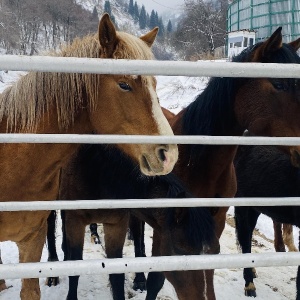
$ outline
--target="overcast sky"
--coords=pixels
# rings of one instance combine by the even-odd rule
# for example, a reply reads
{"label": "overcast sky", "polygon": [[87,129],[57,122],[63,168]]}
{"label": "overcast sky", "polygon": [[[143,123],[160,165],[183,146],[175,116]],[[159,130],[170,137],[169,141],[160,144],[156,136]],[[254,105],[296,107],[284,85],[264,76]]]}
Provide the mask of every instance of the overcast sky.
{"label": "overcast sky", "polygon": [[150,14],[152,10],[153,9],[159,13],[157,14],[161,14],[163,12],[170,10],[174,11],[176,8],[176,10],[180,10],[182,5],[184,4],[184,0],[133,0],[137,2],[137,4],[141,7],[143,4],[145,7],[146,11]]}

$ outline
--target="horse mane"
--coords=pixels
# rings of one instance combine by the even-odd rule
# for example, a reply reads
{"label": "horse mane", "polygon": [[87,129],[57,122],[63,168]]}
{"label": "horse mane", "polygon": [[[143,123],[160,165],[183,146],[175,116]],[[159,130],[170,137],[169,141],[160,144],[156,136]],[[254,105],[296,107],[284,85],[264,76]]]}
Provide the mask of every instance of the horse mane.
{"label": "horse mane", "polygon": [[[195,100],[189,105],[186,108],[183,115],[182,128],[182,135],[209,135],[213,136],[220,135],[226,135],[231,128],[238,126],[233,107],[238,84],[242,83],[246,80],[250,80],[252,79],[238,78],[226,78],[212,77],[209,81],[203,92],[197,96]],[[269,59],[269,60],[278,62],[279,63],[300,63],[300,59],[299,57],[292,47],[287,44],[283,44],[280,51],[275,51]],[[208,145],[187,145],[187,149],[192,160],[203,160],[203,155],[208,152],[212,146]],[[253,46],[245,49],[238,55],[233,57],[233,62],[250,62],[254,52],[261,43],[258,43]]]}
{"label": "horse mane", "polygon": [[[9,87],[0,95],[0,122],[6,121],[7,125],[7,131],[15,131],[22,130],[30,132],[36,130],[37,123],[41,120],[42,116],[52,108],[56,109],[59,128],[66,128],[73,124],[75,116],[79,109],[86,106],[91,110],[95,107],[98,97],[101,92],[99,85],[103,75],[93,74],[72,73],[30,72],[21,77],[16,83]],[[140,39],[124,32],[117,32],[118,42],[112,58],[119,59],[153,59],[153,54],[149,47]],[[59,52],[50,52],[49,55],[53,56],[74,57],[100,58],[103,54],[97,34],[93,34],[80,39],[76,39],[69,45],[64,46]]]}

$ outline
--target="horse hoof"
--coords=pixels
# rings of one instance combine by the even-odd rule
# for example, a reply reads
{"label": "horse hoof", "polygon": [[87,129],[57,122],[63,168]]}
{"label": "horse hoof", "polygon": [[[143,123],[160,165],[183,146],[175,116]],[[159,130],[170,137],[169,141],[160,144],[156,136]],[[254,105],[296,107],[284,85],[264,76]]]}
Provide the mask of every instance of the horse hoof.
{"label": "horse hoof", "polygon": [[146,282],[134,282],[133,285],[133,290],[138,291],[138,290],[142,291],[146,291]]}
{"label": "horse hoof", "polygon": [[250,297],[256,297],[256,290],[255,286],[253,282],[252,282],[248,284],[249,285],[245,287],[245,296]]}
{"label": "horse hoof", "polygon": [[256,297],[256,291],[252,290],[245,290],[245,296],[250,297]]}
{"label": "horse hoof", "polygon": [[49,287],[53,286],[57,286],[59,283],[59,277],[50,277],[46,279],[45,285],[49,286]]}

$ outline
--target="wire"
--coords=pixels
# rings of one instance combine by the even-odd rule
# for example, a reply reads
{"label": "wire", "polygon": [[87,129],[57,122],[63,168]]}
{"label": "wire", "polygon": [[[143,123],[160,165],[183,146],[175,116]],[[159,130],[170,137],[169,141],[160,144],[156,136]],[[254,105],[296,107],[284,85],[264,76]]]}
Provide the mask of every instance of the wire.
{"label": "wire", "polygon": [[[163,7],[170,9],[174,9],[174,7],[172,8],[168,6],[166,6],[154,0],[151,1]],[[176,8],[175,7],[175,9],[176,9]]]}

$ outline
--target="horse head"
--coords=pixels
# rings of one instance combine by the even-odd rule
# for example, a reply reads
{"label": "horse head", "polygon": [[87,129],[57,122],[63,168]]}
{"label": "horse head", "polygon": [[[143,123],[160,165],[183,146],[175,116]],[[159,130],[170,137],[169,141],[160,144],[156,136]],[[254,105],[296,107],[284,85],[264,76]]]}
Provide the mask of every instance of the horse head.
{"label": "horse head", "polygon": [[[90,118],[96,132],[103,132],[113,134],[142,135],[173,135],[172,129],[164,116],[160,107],[156,90],[156,81],[153,76],[129,75],[99,75],[103,88],[100,92],[104,94],[106,100],[96,101],[91,113]],[[138,38],[123,32],[117,32],[108,14],[104,14],[99,24],[98,35],[100,46],[100,57],[104,59],[137,59],[144,60],[153,59],[153,55],[150,47],[153,43],[156,37],[158,31],[158,27]],[[142,172],[147,175],[163,175],[169,173],[172,169],[178,157],[177,145],[163,144],[140,144],[136,145],[128,144],[120,144],[117,146],[133,159],[139,163]],[[99,118],[99,111],[107,111],[106,117]]]}
{"label": "horse head", "polygon": [[[254,78],[252,79],[244,79],[244,84],[238,91],[235,104],[235,110],[239,123],[256,135],[267,136],[296,137],[300,137],[300,124],[299,120],[300,112],[300,83],[299,79],[293,78]],[[266,63],[275,63],[300,64],[300,59],[296,52],[300,46],[300,39],[287,43],[283,43],[282,39],[281,26],[265,41],[257,44],[252,48],[247,50],[245,62]],[[290,152],[292,163],[296,166],[300,166],[300,146],[292,146],[284,149]],[[251,100],[242,101],[246,97]]]}

